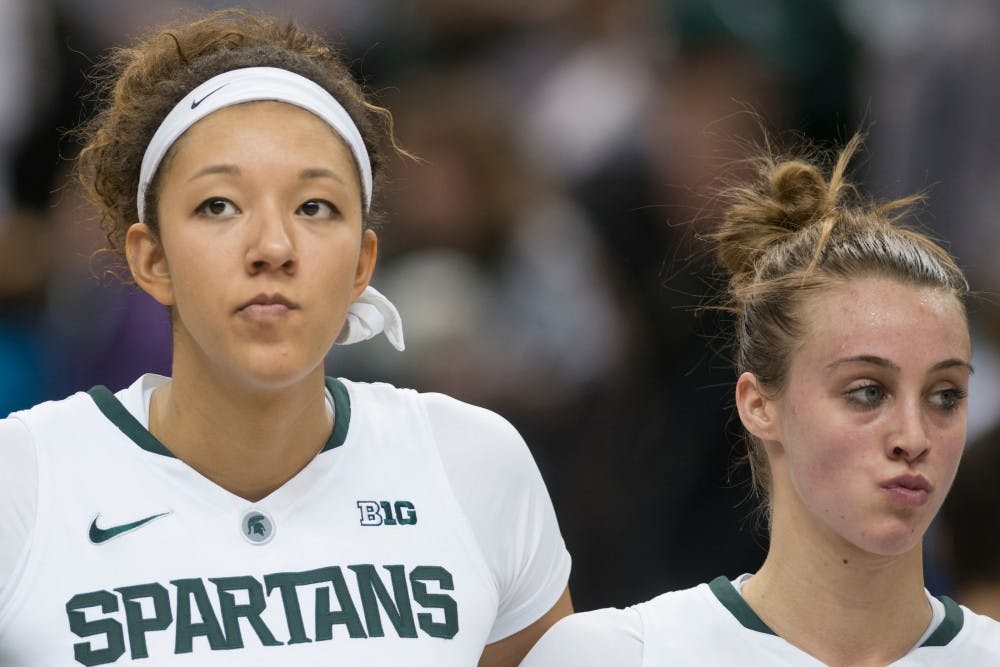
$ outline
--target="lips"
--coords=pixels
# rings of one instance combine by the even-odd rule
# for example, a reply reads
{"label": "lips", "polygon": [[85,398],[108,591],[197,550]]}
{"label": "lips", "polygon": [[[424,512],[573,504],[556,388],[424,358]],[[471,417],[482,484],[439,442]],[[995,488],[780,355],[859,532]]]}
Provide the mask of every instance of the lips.
{"label": "lips", "polygon": [[299,308],[299,305],[279,293],[262,293],[257,295],[237,308],[236,313],[254,318],[265,318],[281,316]]}
{"label": "lips", "polygon": [[881,484],[881,488],[886,492],[892,501],[903,506],[914,507],[922,505],[926,502],[934,488],[926,478],[918,474],[904,474],[893,478]]}
{"label": "lips", "polygon": [[918,474],[904,474],[896,477],[883,484],[883,487],[895,486],[911,490],[925,491],[929,493],[932,489],[932,486],[926,478]]}

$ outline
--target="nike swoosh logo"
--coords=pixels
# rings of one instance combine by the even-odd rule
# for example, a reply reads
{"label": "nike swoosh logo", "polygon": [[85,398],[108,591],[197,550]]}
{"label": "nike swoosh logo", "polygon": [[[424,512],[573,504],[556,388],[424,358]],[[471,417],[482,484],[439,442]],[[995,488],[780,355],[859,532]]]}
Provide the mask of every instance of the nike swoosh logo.
{"label": "nike swoosh logo", "polygon": [[197,100],[193,100],[191,104],[191,108],[192,110],[196,108],[209,97],[219,90],[229,84],[224,84],[208,93],[201,98]]}
{"label": "nike swoosh logo", "polygon": [[123,534],[134,530],[158,518],[168,515],[171,511],[153,515],[139,520],[106,528],[99,528],[96,520],[100,517],[100,513],[94,518],[89,530],[89,539],[94,544],[100,544],[112,539]]}

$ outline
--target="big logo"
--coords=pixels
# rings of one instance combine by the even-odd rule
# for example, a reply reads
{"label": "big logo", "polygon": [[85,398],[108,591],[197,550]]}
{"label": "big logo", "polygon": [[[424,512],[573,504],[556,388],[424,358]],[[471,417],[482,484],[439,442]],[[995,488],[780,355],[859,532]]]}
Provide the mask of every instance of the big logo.
{"label": "big logo", "polygon": [[414,504],[405,500],[398,500],[393,503],[389,501],[359,500],[356,505],[360,511],[360,526],[376,526],[415,525],[417,521],[417,514]]}

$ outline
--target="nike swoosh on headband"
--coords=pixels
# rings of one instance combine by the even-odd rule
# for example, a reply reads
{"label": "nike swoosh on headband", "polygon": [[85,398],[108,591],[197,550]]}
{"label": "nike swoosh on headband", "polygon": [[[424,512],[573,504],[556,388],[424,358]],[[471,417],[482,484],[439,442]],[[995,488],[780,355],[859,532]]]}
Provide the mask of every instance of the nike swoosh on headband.
{"label": "nike swoosh on headband", "polygon": [[217,92],[228,84],[224,84],[216,88],[199,99],[193,100],[191,104],[191,110],[195,109],[210,96]]}

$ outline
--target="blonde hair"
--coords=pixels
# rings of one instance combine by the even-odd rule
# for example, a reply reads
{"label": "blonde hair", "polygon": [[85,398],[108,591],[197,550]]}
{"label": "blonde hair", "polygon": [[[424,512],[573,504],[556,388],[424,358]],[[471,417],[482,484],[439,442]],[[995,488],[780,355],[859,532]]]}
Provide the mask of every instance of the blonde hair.
{"label": "blonde hair", "polygon": [[[908,285],[941,289],[953,294],[964,307],[969,285],[953,257],[927,235],[905,225],[905,220],[922,198],[920,194],[886,202],[867,201],[846,177],[848,165],[862,142],[862,135],[855,135],[840,152],[825,159],[778,158],[768,153],[754,160],[756,176],[748,183],[729,188],[721,194],[727,205],[722,223],[712,235],[719,264],[728,275],[727,307],[735,316],[734,363],[737,374],[750,371],[768,392],[777,396],[783,391],[793,350],[805,332],[800,316],[802,302],[811,294],[831,284],[864,277],[883,277]],[[770,468],[762,445],[749,435],[747,457],[755,490],[766,499],[770,491]]]}

